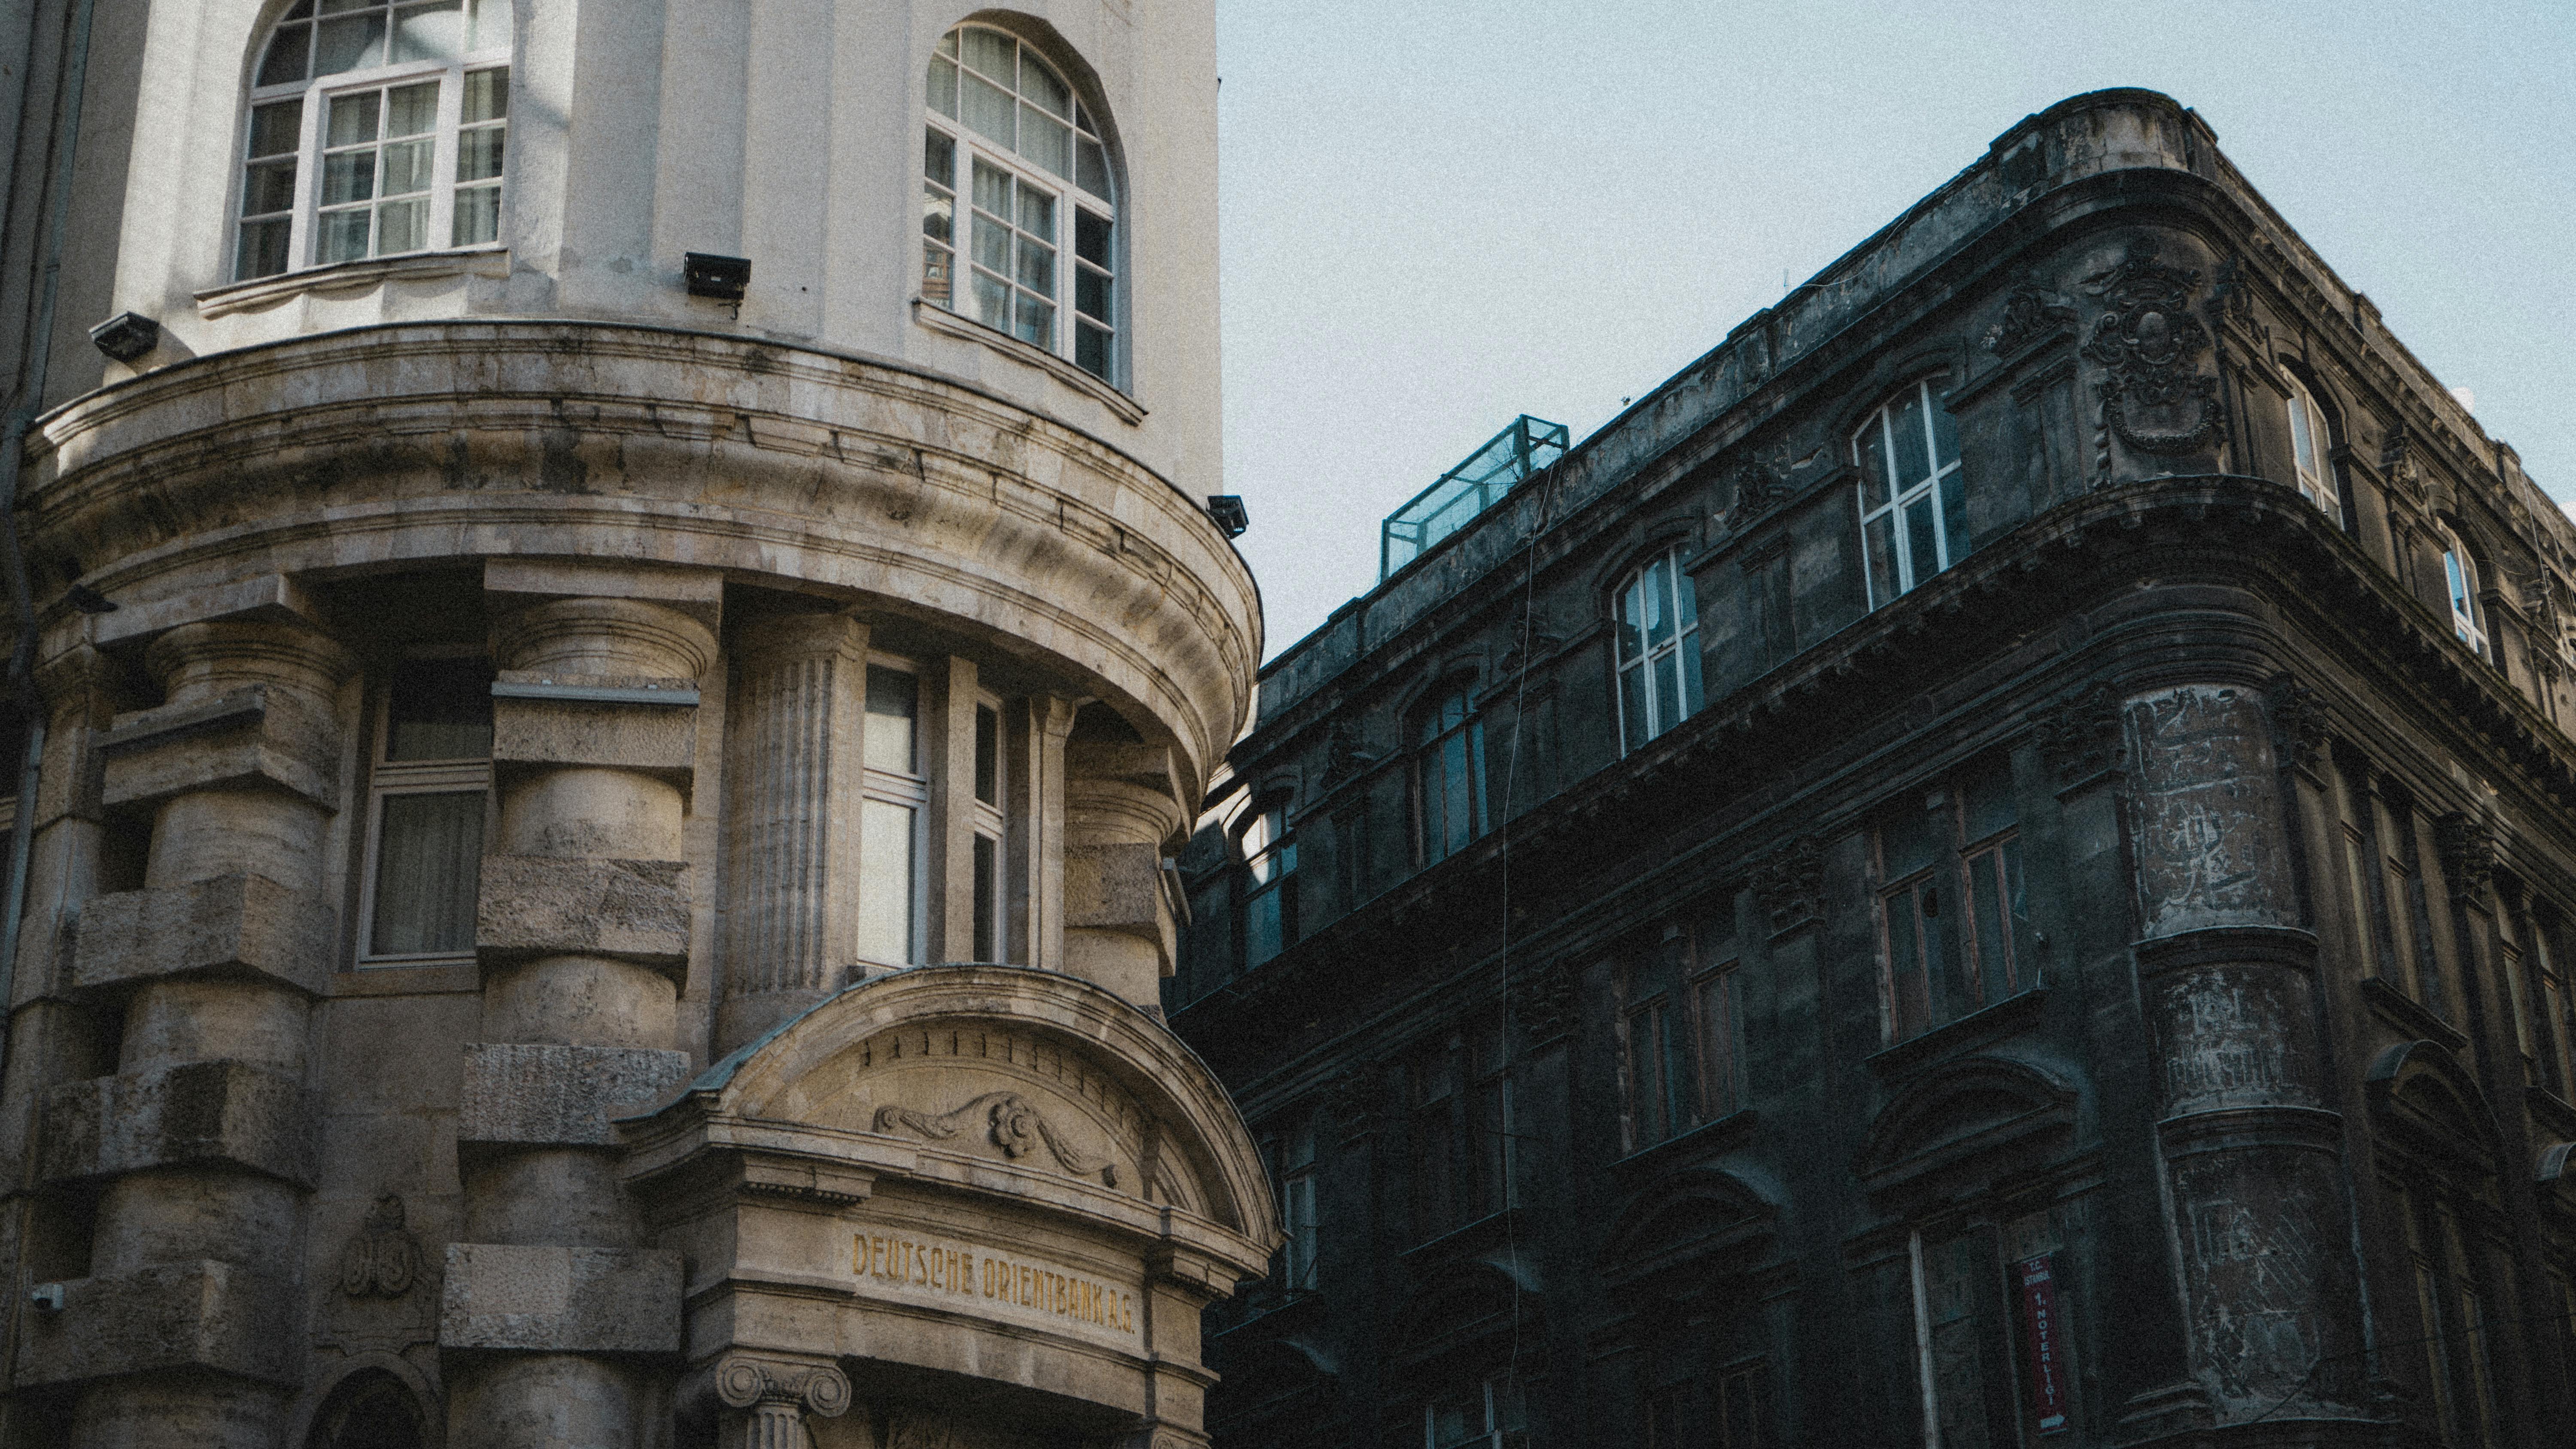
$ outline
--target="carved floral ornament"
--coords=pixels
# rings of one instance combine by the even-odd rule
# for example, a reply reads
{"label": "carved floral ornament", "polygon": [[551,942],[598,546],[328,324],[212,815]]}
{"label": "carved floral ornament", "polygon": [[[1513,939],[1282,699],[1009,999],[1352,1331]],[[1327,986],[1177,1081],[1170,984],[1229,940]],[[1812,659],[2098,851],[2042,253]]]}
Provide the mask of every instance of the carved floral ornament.
{"label": "carved floral ornament", "polygon": [[399,1195],[389,1194],[378,1197],[371,1206],[359,1231],[349,1241],[342,1254],[340,1287],[351,1298],[399,1299],[409,1293],[422,1276],[423,1252],[417,1236],[405,1228],[405,1207]]}
{"label": "carved floral ornament", "polygon": [[2032,275],[2024,273],[2007,296],[2003,318],[1986,332],[1983,342],[1988,351],[2007,358],[2033,340],[2075,320],[2077,312],[2065,297],[2042,287]]}
{"label": "carved floral ornament", "polygon": [[2157,243],[2144,237],[2132,243],[2120,264],[2086,278],[2081,289],[2106,305],[2082,353],[2109,374],[2098,386],[2104,424],[2128,446],[2150,454],[2186,454],[2215,443],[2221,437],[2226,413],[2217,393],[2217,378],[2198,372],[2195,360],[2211,346],[2208,330],[2192,313],[2191,305],[2202,280],[2199,271],[2159,263]]}
{"label": "carved floral ornament", "polygon": [[947,1113],[934,1115],[895,1105],[881,1107],[874,1116],[874,1130],[881,1134],[906,1135],[943,1142],[957,1138],[981,1121],[988,1140],[1013,1161],[1033,1155],[1042,1147],[1065,1173],[1078,1177],[1097,1177],[1106,1187],[1117,1188],[1121,1177],[1113,1160],[1091,1157],[1075,1148],[1029,1099],[1015,1092],[999,1091],[984,1094]]}

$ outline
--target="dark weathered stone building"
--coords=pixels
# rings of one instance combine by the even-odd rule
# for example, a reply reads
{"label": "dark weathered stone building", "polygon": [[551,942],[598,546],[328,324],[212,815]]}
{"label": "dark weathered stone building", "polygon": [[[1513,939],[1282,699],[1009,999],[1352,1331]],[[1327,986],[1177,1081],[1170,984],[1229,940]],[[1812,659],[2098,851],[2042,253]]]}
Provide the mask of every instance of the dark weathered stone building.
{"label": "dark weathered stone building", "polygon": [[1268,1142],[1290,1242],[1273,1280],[1211,1325],[1211,1430],[1226,1444],[1480,1445],[2531,1444],[2570,1442],[2576,1234],[2567,952],[2576,949],[2576,691],[2570,691],[2576,529],[2228,164],[2200,119],[2160,95],[2084,95],[2010,128],[1965,172],[1280,656],[1189,861],[1196,917],[1166,1003]]}

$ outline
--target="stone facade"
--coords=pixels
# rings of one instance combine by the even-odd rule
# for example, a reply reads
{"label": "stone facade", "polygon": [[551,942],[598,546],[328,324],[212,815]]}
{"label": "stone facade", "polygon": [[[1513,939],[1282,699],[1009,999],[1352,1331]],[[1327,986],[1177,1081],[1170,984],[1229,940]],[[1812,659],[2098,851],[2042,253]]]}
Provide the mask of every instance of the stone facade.
{"label": "stone facade", "polygon": [[1290,1238],[1274,1279],[1210,1322],[1222,1443],[1813,1445],[2556,1444],[2576,1432],[2576,1036],[2566,954],[2576,947],[2576,528],[2238,176],[2198,117],[2156,94],[2078,96],[2007,130],[1973,166],[1263,670],[1260,714],[1184,863],[1195,905],[1172,1020],[1235,1090],[1278,1174]]}
{"label": "stone facade", "polygon": [[[47,62],[11,98],[8,331],[25,715],[6,965],[0,1444],[287,1449],[1203,1445],[1198,1311],[1259,1272],[1278,1235],[1265,1177],[1223,1090],[1160,1021],[1179,894],[1164,863],[1249,704],[1261,637],[1252,580],[1201,502],[1217,486],[1211,8],[1037,3],[1008,13],[870,0],[715,11],[479,0],[444,12],[219,0],[41,0],[17,40]],[[924,228],[924,127],[1021,191],[1014,224],[1061,247],[1059,291],[1028,261],[1001,277],[1013,332],[970,321]],[[962,63],[1028,95],[1018,151],[954,99]],[[741,296],[693,294],[685,253],[748,254]],[[456,246],[399,245],[424,216]]]}

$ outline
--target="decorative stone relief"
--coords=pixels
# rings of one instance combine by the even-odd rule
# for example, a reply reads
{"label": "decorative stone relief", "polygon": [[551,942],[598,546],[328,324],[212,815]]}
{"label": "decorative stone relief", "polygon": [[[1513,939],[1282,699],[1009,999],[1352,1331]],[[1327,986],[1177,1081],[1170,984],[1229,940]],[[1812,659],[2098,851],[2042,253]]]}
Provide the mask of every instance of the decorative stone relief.
{"label": "decorative stone relief", "polygon": [[2116,766],[2120,759],[2122,704],[2119,692],[2107,682],[2097,681],[2059,703],[2030,711],[2030,716],[2045,756],[2064,782],[2073,783]]}
{"label": "decorative stone relief", "polygon": [[2003,318],[1988,330],[1982,341],[1988,351],[1998,356],[2009,356],[2037,338],[2075,321],[2076,311],[2066,298],[2044,288],[2027,272],[2016,283],[2006,300]]}
{"label": "decorative stone relief", "polygon": [[376,1349],[395,1350],[435,1339],[435,1293],[420,1291],[431,1279],[430,1259],[417,1235],[406,1226],[406,1205],[398,1194],[378,1196],[342,1250],[337,1294],[327,1303],[321,1340],[352,1350]]}
{"label": "decorative stone relief", "polygon": [[1777,849],[1755,866],[1751,883],[1768,916],[1772,930],[1777,933],[1822,917],[1822,850],[1815,836],[1804,836]]}
{"label": "decorative stone relief", "polygon": [[2267,686],[2267,698],[2275,733],[2276,745],[2284,761],[2305,768],[2313,768],[2323,760],[2330,739],[2330,724],[2314,691],[2286,672],[2273,677]]}
{"label": "decorative stone relief", "polygon": [[1787,444],[1747,452],[1734,467],[1734,498],[1726,519],[1728,529],[1741,533],[1770,515],[1801,491],[1793,475],[1812,466],[1827,455],[1825,449],[1818,449],[1801,458],[1791,459]]}
{"label": "decorative stone relief", "polygon": [[1576,985],[1572,970],[1561,960],[1514,976],[1508,995],[1509,1012],[1534,1044],[1549,1042],[1565,1035],[1575,1019]]}
{"label": "decorative stone relief", "polygon": [[2260,319],[2253,302],[2250,272],[2242,256],[2230,255],[2219,263],[2213,282],[2209,311],[2213,323],[2223,326],[2234,326],[2259,348],[2269,348],[2270,328]]}
{"label": "decorative stone relief", "polygon": [[1064,1172],[1077,1177],[1098,1177],[1106,1187],[1118,1187],[1120,1178],[1114,1161],[1092,1157],[1076,1149],[1029,1099],[1013,1091],[986,1093],[945,1114],[933,1115],[900,1106],[882,1106],[874,1116],[874,1130],[880,1133],[907,1133],[924,1139],[945,1141],[957,1138],[981,1119],[989,1140],[1013,1161],[1033,1154],[1042,1146]]}
{"label": "decorative stone relief", "polygon": [[2226,411],[2217,394],[2217,378],[2198,373],[2194,360],[2211,346],[2209,332],[2189,309],[2201,281],[2198,270],[2168,266],[2156,260],[2158,249],[2152,239],[2134,241],[2122,263],[2085,279],[2082,290],[2103,300],[2108,310],[2097,322],[2083,355],[2109,372],[2098,386],[2104,424],[2129,447],[2156,455],[2187,454],[2214,444],[2222,434]]}
{"label": "decorative stone relief", "polygon": [[2445,879],[2452,900],[2472,900],[2484,894],[2492,883],[2497,865],[2494,831],[2484,820],[2463,811],[2445,814],[2436,821],[2436,838]]}
{"label": "decorative stone relief", "polygon": [[1323,788],[1329,790],[1355,777],[1377,762],[1379,757],[1362,749],[1358,730],[1353,722],[1346,719],[1334,722],[1328,739],[1326,768],[1322,781]]}

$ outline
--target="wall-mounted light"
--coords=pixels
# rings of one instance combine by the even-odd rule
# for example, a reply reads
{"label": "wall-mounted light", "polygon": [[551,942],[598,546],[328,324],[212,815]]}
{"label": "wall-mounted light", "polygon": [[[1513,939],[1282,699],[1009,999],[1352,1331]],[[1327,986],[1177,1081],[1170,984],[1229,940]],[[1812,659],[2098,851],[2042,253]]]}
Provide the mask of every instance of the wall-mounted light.
{"label": "wall-mounted light", "polygon": [[1248,513],[1241,497],[1236,495],[1209,495],[1206,502],[1206,512],[1229,539],[1238,537],[1248,530],[1249,523]]}
{"label": "wall-mounted light", "polygon": [[739,303],[744,299],[751,267],[749,259],[691,252],[684,254],[684,275],[688,295]]}
{"label": "wall-mounted light", "polygon": [[115,361],[130,364],[149,354],[159,346],[162,330],[155,320],[127,310],[89,329],[91,339],[101,352]]}
{"label": "wall-mounted light", "polygon": [[64,1284],[57,1282],[35,1284],[30,1293],[30,1301],[39,1311],[62,1312],[66,1303],[66,1292]]}

